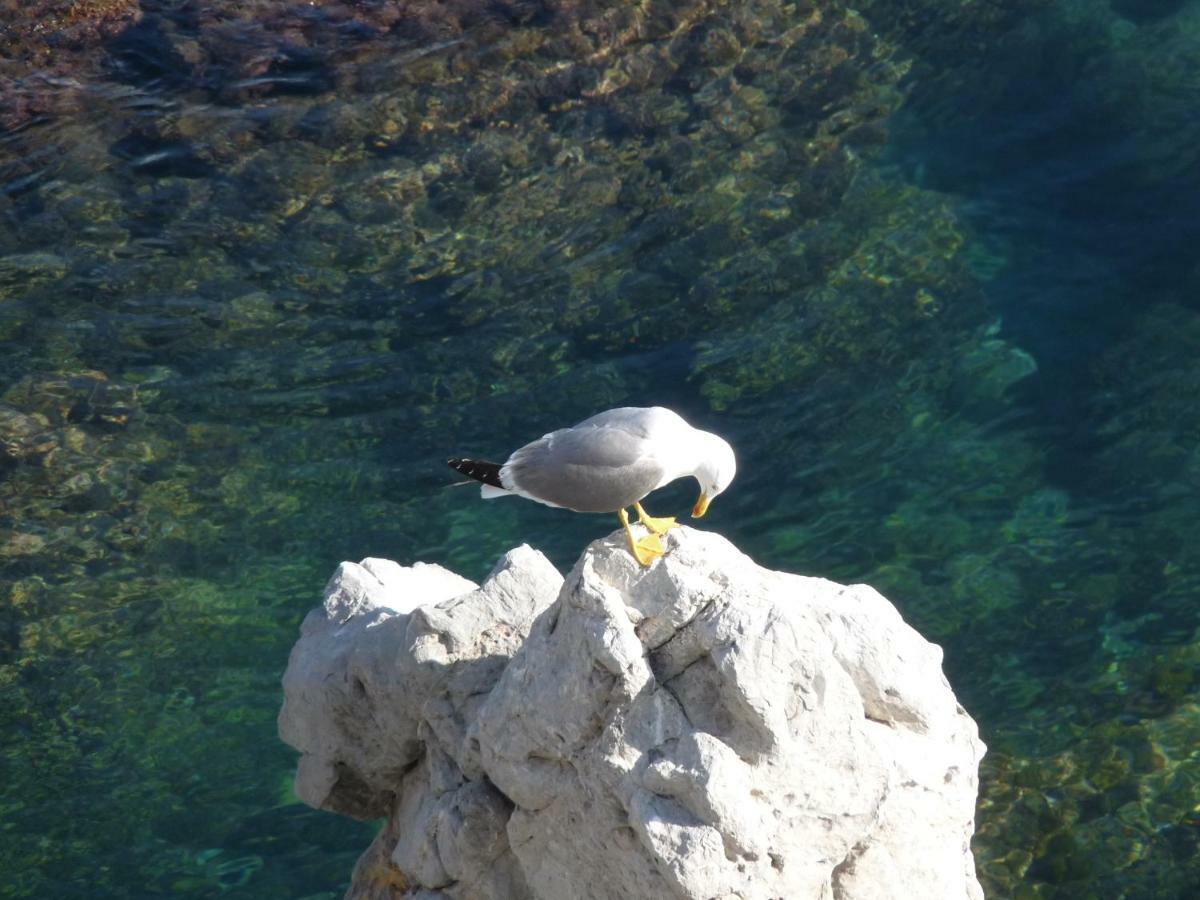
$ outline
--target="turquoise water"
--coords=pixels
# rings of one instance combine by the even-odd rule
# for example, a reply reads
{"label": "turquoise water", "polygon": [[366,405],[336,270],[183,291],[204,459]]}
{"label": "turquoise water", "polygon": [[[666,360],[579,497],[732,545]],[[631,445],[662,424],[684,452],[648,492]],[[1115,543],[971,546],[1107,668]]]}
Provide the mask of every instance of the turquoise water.
{"label": "turquoise water", "polygon": [[[988,742],[974,849],[989,897],[1192,898],[1200,885],[1200,707],[1197,703],[1200,483],[1200,198],[1200,4],[1194,0],[1029,2],[705,3],[308,4],[117,0],[21,6],[0,42],[0,897],[337,897],[373,828],[304,809],[289,792],[293,755],[274,735],[280,676],[300,621],[339,560],[373,555],[439,562],[477,579],[505,549],[527,540],[563,568],[613,521],[512,502],[482,504],[442,466],[450,452],[499,456],[523,441],[612,405],[664,403],[731,439],[740,454],[739,478],[704,520],[767,566],[875,584],[946,654],[946,671]],[[682,512],[695,497],[679,484],[649,504],[654,513]]]}

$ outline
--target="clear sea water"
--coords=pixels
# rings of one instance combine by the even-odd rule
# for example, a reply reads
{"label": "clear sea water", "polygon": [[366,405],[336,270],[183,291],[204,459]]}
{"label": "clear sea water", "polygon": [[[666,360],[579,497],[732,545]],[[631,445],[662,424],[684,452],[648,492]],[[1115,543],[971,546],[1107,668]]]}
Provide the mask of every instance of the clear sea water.
{"label": "clear sea water", "polygon": [[[615,404],[669,404],[737,446],[740,476],[704,520],[766,566],[876,585],[944,652],[947,673],[987,743],[974,851],[989,898],[1188,898],[1200,895],[1200,402],[1200,3],[1195,0],[748,2],[242,3],[182,0],[0,4],[0,391],[0,898],[339,897],[373,827],[305,809],[289,791],[294,754],[274,736],[280,677],[300,621],[338,561],[371,555],[438,562],[478,579],[507,547],[528,541],[564,568],[614,521],[511,502],[483,504],[442,465],[451,452],[498,457],[526,440]],[[684,511],[694,496],[679,484],[647,504],[656,515]]]}

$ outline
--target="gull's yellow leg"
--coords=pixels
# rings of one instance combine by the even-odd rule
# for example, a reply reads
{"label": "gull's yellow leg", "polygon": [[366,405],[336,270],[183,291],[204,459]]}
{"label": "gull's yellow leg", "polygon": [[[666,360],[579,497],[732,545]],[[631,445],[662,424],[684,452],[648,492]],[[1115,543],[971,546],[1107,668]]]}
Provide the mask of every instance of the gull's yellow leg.
{"label": "gull's yellow leg", "polygon": [[634,506],[638,514],[640,523],[656,534],[661,535],[666,534],[671,528],[680,527],[674,517],[653,517],[647,514],[639,502],[635,502]]}
{"label": "gull's yellow leg", "polygon": [[632,531],[629,519],[625,509],[619,509],[618,514],[629,540],[632,554],[642,566],[649,566],[653,560],[665,553],[658,534],[651,534],[639,539],[635,537]]}

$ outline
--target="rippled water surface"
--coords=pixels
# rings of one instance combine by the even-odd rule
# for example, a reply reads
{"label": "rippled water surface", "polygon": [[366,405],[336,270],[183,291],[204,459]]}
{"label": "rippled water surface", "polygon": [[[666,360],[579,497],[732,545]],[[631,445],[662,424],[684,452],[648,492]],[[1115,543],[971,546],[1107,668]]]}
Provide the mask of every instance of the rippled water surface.
{"label": "rippled water surface", "polygon": [[[989,897],[1193,898],[1200,889],[1200,634],[1200,264],[1200,2],[1193,0],[746,2],[365,2],[49,0],[0,5],[0,637],[0,897],[338,897],[373,829],[303,808],[289,792],[293,755],[274,735],[280,676],[300,621],[338,561],[370,555],[437,561],[477,579],[505,549],[527,540],[564,568],[614,521],[513,502],[481,504],[441,464],[452,451],[499,456],[525,440],[613,405],[667,403],[737,446],[740,477],[705,520],[767,566],[875,584],[946,654],[946,671],[988,742],[974,850]],[[679,485],[656,497],[651,511],[683,510],[693,496]]]}

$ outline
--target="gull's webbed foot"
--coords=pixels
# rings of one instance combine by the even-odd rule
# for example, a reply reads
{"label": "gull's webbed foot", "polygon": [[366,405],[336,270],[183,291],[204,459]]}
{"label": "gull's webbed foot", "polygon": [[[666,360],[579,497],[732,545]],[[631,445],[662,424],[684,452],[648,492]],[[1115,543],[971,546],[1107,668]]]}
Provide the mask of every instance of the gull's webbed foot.
{"label": "gull's webbed foot", "polygon": [[659,534],[651,534],[638,538],[634,536],[627,514],[623,508],[618,514],[628,537],[632,554],[641,566],[648,566],[657,558],[665,553]]}
{"label": "gull's webbed foot", "polygon": [[651,534],[631,542],[631,549],[634,556],[642,566],[649,566],[657,558],[663,555],[665,551],[658,535]]}
{"label": "gull's webbed foot", "polygon": [[655,517],[648,515],[639,502],[634,504],[639,517],[639,522],[656,535],[663,535],[673,528],[680,527],[674,517]]}

